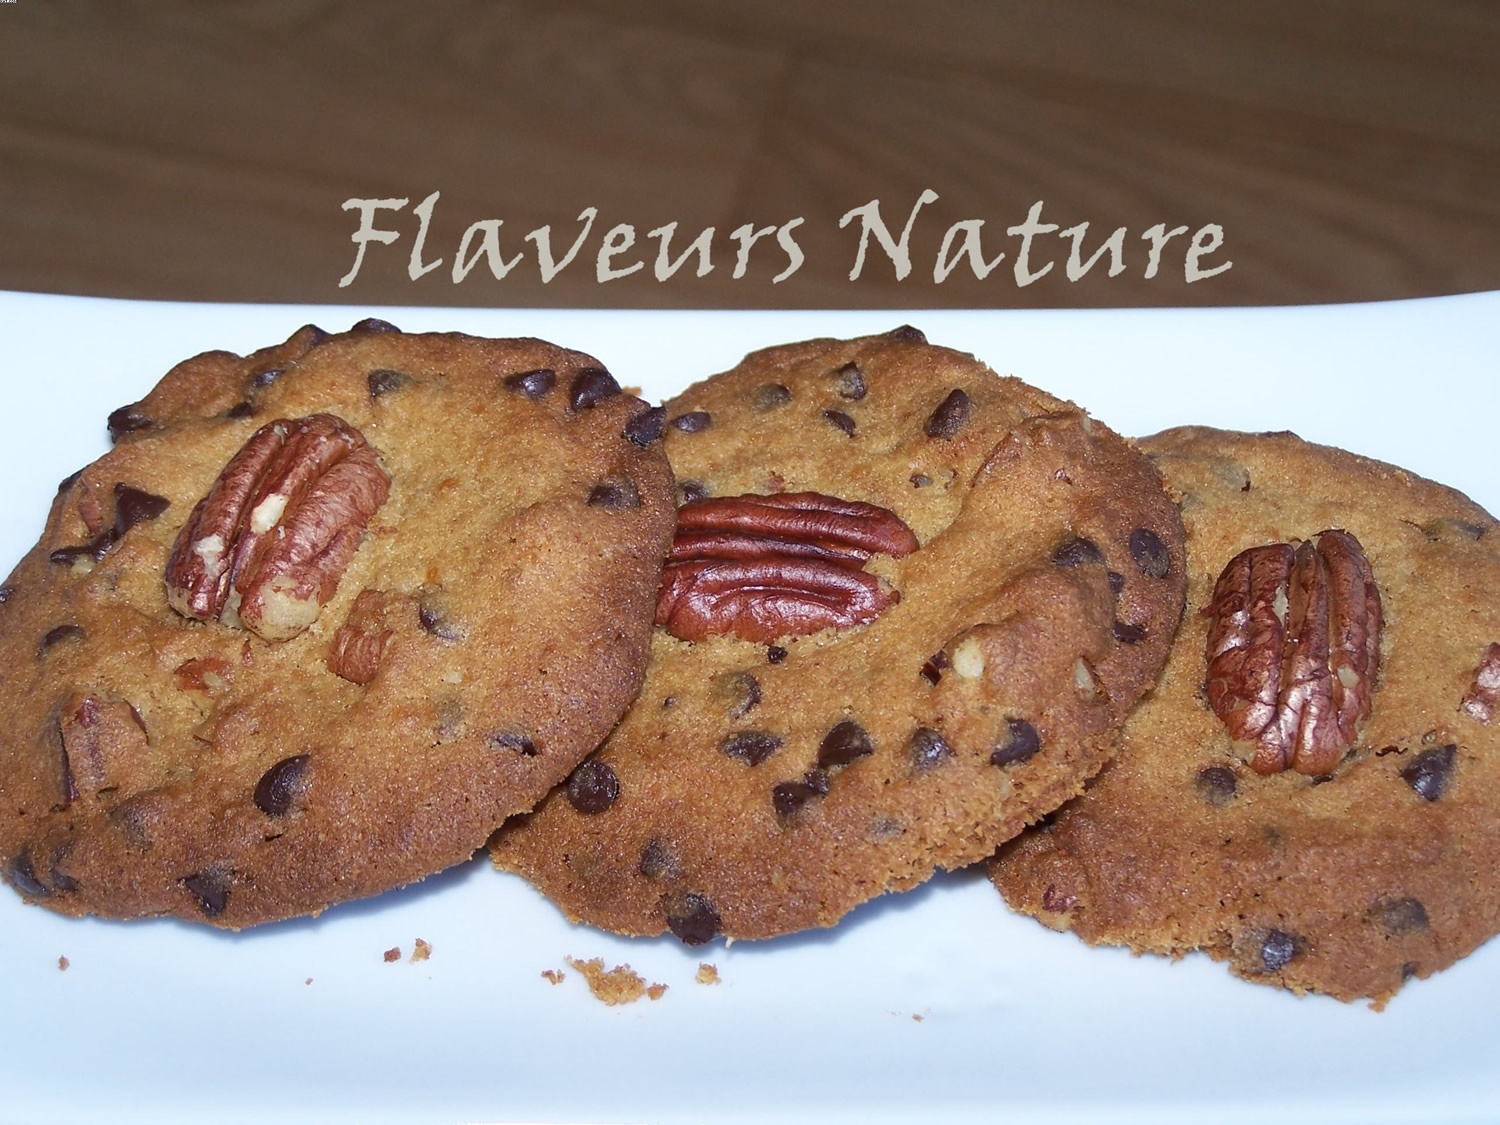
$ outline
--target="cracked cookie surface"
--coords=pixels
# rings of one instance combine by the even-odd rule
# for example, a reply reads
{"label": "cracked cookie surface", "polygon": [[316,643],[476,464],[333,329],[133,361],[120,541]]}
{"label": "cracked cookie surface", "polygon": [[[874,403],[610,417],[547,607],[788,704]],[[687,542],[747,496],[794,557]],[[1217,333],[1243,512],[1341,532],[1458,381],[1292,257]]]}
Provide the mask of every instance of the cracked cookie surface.
{"label": "cracked cookie surface", "polygon": [[178,364],[147,397],[110,415],[114,449],[62,484],[41,540],[0,588],[0,655],[8,682],[0,707],[0,859],[5,877],[28,899],[67,914],[172,915],[232,928],[302,914],[407,883],[466,859],[507,816],[529,808],[600,741],[634,695],[644,668],[661,565],[674,525],[672,478],[645,404],[623,393],[595,359],[539,341],[407,334],[376,320],[334,337],[311,327],[248,357],[211,352]]}
{"label": "cracked cookie surface", "polygon": [[[1493,684],[1492,646],[1500,639],[1500,527],[1463,495],[1397,468],[1283,434],[1244,434],[1183,427],[1141,442],[1180,497],[1188,535],[1188,611],[1158,690],[1126,722],[1121,751],[1084,794],[1001,850],[989,872],[1011,906],[1089,941],[1172,955],[1202,949],[1250,980],[1383,1004],[1407,979],[1444,969],[1500,929],[1500,888],[1493,873],[1500,842],[1493,797],[1500,782],[1500,736],[1483,701]],[[1330,528],[1349,533],[1368,559],[1382,611],[1377,679],[1355,736],[1312,769],[1268,767],[1253,738],[1237,744],[1214,708],[1207,660],[1225,629],[1208,611],[1230,565],[1276,544],[1328,542]],[[1290,639],[1311,634],[1295,627],[1296,606],[1270,596]],[[1280,716],[1286,712],[1291,662],[1283,664]],[[1334,685],[1359,683],[1347,669],[1323,678]],[[1267,713],[1278,705],[1273,667]],[[1332,631],[1360,641],[1358,628]]]}
{"label": "cracked cookie surface", "polygon": [[693,386],[666,405],[666,445],[684,504],[642,695],[604,746],[532,814],[508,823],[490,844],[496,865],[528,877],[572,918],[627,934],[673,933],[692,944],[723,935],[756,939],[831,924],[867,898],[916,886],[937,870],[971,863],[1076,792],[1113,750],[1115,728],[1163,663],[1183,602],[1182,538],[1178,515],[1148,460],[1072,406],[903,329],[879,337],[801,342],[754,353],[734,369]]}

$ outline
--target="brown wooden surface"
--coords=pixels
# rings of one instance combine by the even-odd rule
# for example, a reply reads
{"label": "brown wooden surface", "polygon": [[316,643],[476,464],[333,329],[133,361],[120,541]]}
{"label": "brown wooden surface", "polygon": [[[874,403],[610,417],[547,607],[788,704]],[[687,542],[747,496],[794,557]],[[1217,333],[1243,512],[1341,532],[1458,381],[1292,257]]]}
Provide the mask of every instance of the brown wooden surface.
{"label": "brown wooden surface", "polygon": [[[206,3],[183,0],[18,0],[0,5],[0,288],[142,297],[410,304],[716,306],[988,306],[1291,303],[1376,299],[1500,288],[1500,4],[1343,0],[1241,4],[1164,0],[1031,4],[952,0],[824,5],[809,0],[451,3],[312,0]],[[1117,225],[1127,227],[1126,273],[1109,279],[1102,264],[1076,284],[1061,276],[1066,245],[1051,236],[1052,275],[1021,289],[1010,273],[1016,242],[1002,237],[1036,199],[1060,226],[1090,222],[1086,252]],[[566,246],[590,204],[600,217],[578,260],[545,286],[530,259],[499,282],[480,269],[456,286],[446,267],[467,224],[497,217],[508,255],[542,223]],[[357,280],[337,287],[353,260],[351,197],[408,197],[412,205],[440,190],[427,251],[446,266],[415,282],[405,272],[416,221],[408,211],[393,221],[404,237],[390,248],[373,245]],[[877,198],[894,232],[924,187],[941,196],[919,216],[905,282],[873,246],[861,280],[849,281],[856,236],[836,225],[843,212]],[[1228,273],[1186,285],[1180,238],[1148,281],[1141,232],[1156,223],[1223,226]],[[676,219],[681,245],[708,224],[718,231],[713,273],[655,281],[646,231]],[[984,218],[988,254],[1007,249],[1008,261],[983,282],[962,270],[934,285],[931,266],[947,225]],[[769,239],[757,245],[747,277],[734,280],[731,229],[798,218],[805,265],[778,286],[769,278],[787,263]],[[629,278],[600,285],[593,270],[600,237],[617,222],[635,226],[648,266]]]}

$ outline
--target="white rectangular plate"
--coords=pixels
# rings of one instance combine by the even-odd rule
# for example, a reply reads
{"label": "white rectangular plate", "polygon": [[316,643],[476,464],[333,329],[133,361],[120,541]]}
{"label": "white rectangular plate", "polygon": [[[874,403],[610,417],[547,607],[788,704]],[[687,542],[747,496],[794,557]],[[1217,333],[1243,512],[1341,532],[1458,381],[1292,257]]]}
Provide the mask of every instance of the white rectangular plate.
{"label": "white rectangular plate", "polygon": [[[1031,1116],[1050,1121],[1483,1121],[1500,1117],[1500,942],[1402,993],[1383,1013],[1245,984],[1200,956],[1172,962],[1095,949],[1012,914],[974,872],[942,877],[916,892],[868,904],[832,931],[688,951],[674,939],[635,942],[572,926],[526,885],[477,861],[402,892],[234,936],[169,920],[125,924],[61,919],[0,888],[0,1119],[19,1122],[352,1121],[938,1122]],[[367,314],[408,329],[539,336],[592,353],[655,401],[765,345],[815,335],[853,335],[915,322],[933,341],[973,351],[992,366],[1079,402],[1125,434],[1193,422],[1249,430],[1286,430],[1404,465],[1500,511],[1500,478],[1494,469],[1500,293],[1383,305],[1219,311],[951,312],[606,312],[173,305],[0,294],[5,347],[0,367],[0,568],[12,565],[37,538],[57,481],[107,449],[105,414],[142,396],[175,360],[211,347],[249,352],[310,320],[335,330]],[[623,963],[670,988],[661,999],[610,1009],[592,998],[564,955]],[[717,965],[722,984],[694,983],[700,959]],[[433,946],[429,961],[406,961],[418,936]],[[541,972],[567,970],[556,987]]]}

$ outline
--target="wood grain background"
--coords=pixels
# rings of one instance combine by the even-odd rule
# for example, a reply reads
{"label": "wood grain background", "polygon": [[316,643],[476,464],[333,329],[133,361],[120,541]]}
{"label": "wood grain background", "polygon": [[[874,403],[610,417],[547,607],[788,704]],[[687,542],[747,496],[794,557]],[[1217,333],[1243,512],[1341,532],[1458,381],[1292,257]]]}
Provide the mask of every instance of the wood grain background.
{"label": "wood grain background", "polygon": [[[1191,0],[1106,0],[1037,4],[952,0],[821,5],[810,0],[448,3],[318,0],[205,3],[182,0],[18,0],[0,5],[0,288],[204,300],[494,305],[798,307],[1172,305],[1366,300],[1500,288],[1500,3],[1339,0],[1222,5]],[[409,210],[393,221],[403,238],[390,248],[373,245],[356,281],[337,287],[353,260],[351,197],[420,199],[440,190],[427,256],[450,258],[469,223],[496,217],[509,255],[542,223],[566,246],[581,208],[598,207],[598,223],[576,262],[544,286],[532,261],[498,281],[481,268],[457,286],[445,267],[413,282],[405,270],[416,223]],[[985,218],[989,253],[1016,246],[1000,237],[1038,199],[1052,223],[1090,222],[1089,248],[1116,226],[1128,227],[1125,274],[1065,280],[1065,247],[1053,238],[1054,271],[1031,287],[1016,286],[1009,261],[983,282],[962,269],[937,286],[931,265],[948,224]],[[649,267],[620,281],[596,282],[592,258],[606,229],[629,222],[639,234],[675,219],[681,239],[715,226],[714,272],[656,282]],[[913,274],[901,282],[878,252],[851,282],[855,238],[838,217],[875,198],[895,231],[924,187],[940,193],[912,232]],[[1140,232],[1159,223],[1223,226],[1229,272],[1189,286],[1182,278],[1181,238],[1149,281]],[[769,280],[786,262],[769,239],[757,246],[747,276],[734,280],[731,229],[798,218],[805,264],[781,285]]]}

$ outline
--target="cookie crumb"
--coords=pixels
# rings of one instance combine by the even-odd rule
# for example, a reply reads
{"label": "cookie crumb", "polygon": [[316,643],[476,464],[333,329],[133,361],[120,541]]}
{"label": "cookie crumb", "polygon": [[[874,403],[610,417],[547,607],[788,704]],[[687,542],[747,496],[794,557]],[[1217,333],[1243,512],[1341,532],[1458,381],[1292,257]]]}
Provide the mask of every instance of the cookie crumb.
{"label": "cookie crumb", "polygon": [[602,958],[595,958],[585,961],[570,956],[565,958],[568,964],[583,975],[593,996],[610,1006],[636,1002],[644,995],[655,1001],[667,991],[667,985],[656,983],[647,986],[645,980],[625,964],[606,970]]}
{"label": "cookie crumb", "polygon": [[413,963],[427,960],[430,957],[432,949],[431,944],[419,937],[415,939],[415,945],[409,961]]}
{"label": "cookie crumb", "polygon": [[559,984],[565,979],[566,974],[559,970],[552,969],[542,970],[540,975],[554,986]]}
{"label": "cookie crumb", "polygon": [[642,388],[638,386],[627,386],[622,388],[624,394],[630,395],[638,398],[642,396]]}
{"label": "cookie crumb", "polygon": [[396,946],[384,951],[383,958],[386,963],[392,963],[400,960],[402,953],[400,946]]}
{"label": "cookie crumb", "polygon": [[924,1016],[918,1013],[913,1013],[911,1017],[913,1021],[918,1022],[923,1022]]}
{"label": "cookie crumb", "polygon": [[304,985],[310,985],[314,982],[312,976],[305,979]]}
{"label": "cookie crumb", "polygon": [[698,984],[715,985],[721,983],[721,979],[718,973],[716,966],[710,963],[700,963],[695,978]]}
{"label": "cookie crumb", "polygon": [[66,971],[70,965],[69,959],[65,956],[59,956],[58,961],[58,967],[59,971]]}

